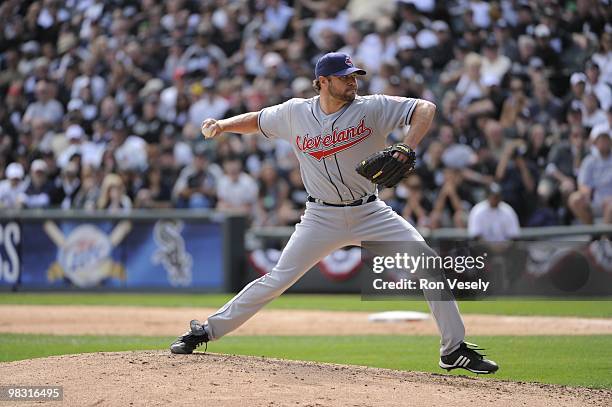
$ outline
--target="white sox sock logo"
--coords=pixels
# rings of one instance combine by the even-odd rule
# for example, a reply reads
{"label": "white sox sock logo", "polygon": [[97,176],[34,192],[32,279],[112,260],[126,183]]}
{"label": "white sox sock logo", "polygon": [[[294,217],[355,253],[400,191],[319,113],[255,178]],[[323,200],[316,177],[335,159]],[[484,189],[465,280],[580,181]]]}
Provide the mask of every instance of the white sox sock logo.
{"label": "white sox sock logo", "polygon": [[349,148],[365,139],[372,133],[372,129],[365,126],[365,117],[363,117],[357,126],[350,126],[342,130],[334,129],[331,134],[319,135],[314,137],[304,136],[296,136],[295,142],[299,150],[313,157],[319,161],[324,158]]}

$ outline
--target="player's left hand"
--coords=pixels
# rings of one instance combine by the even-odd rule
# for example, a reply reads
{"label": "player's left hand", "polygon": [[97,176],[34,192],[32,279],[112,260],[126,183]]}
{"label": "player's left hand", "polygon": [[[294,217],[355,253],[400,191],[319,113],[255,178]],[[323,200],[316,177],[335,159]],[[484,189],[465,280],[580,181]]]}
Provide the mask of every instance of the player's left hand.
{"label": "player's left hand", "polygon": [[414,169],[416,158],[415,152],[406,144],[400,143],[389,147],[368,157],[359,164],[356,169],[358,173],[377,185],[389,188],[394,187]]}

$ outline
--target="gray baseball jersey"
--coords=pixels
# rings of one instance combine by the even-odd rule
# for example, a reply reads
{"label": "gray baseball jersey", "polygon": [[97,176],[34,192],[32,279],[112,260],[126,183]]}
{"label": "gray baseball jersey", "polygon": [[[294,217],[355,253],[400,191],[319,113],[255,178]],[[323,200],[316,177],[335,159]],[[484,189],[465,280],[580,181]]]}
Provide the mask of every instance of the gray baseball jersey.
{"label": "gray baseball jersey", "polygon": [[396,128],[408,125],[417,103],[417,99],[380,95],[356,96],[355,100],[333,114],[327,115],[321,109],[318,96],[308,99],[291,99],[284,103],[263,109],[258,116],[258,123],[261,133],[267,137],[278,137],[290,142],[300,163],[300,170],[305,187],[310,196],[332,203],[349,202],[376,193],[376,185],[355,172],[355,168],[364,158],[386,147],[386,136]]}

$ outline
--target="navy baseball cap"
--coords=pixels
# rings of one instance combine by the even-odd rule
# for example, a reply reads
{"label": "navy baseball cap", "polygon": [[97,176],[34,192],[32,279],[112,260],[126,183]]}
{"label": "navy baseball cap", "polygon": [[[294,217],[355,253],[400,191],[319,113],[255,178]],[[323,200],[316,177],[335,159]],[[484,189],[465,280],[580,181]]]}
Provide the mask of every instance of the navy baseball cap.
{"label": "navy baseball cap", "polygon": [[340,76],[349,75],[353,73],[360,75],[365,75],[366,71],[354,66],[350,56],[344,53],[333,52],[331,53],[327,53],[318,59],[315,69],[315,77],[324,76]]}

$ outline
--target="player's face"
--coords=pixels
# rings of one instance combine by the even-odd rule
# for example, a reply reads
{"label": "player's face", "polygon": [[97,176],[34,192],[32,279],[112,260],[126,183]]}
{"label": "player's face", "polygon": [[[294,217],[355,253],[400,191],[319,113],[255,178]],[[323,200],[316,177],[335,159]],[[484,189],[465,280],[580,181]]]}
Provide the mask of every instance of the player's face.
{"label": "player's face", "polygon": [[357,81],[357,74],[350,74],[352,75],[340,76],[329,76],[329,85],[328,90],[330,95],[335,98],[346,102],[350,102],[354,100],[358,88]]}

